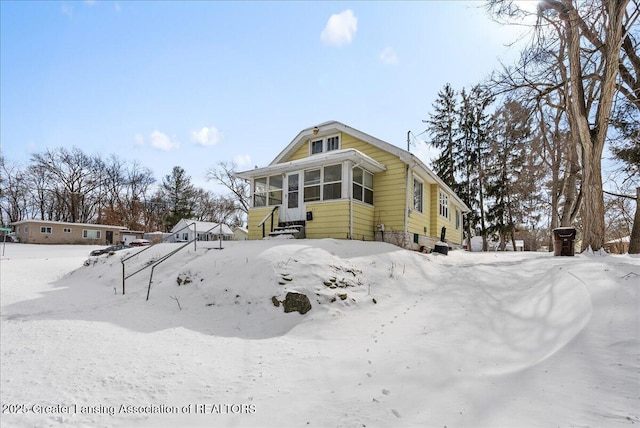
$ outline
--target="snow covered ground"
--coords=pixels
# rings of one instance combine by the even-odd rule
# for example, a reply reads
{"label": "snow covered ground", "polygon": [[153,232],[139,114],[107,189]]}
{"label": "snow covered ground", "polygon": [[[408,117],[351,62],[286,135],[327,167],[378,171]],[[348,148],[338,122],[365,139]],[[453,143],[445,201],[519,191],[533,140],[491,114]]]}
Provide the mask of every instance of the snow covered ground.
{"label": "snow covered ground", "polygon": [[[89,259],[90,246],[40,246],[8,243],[1,263],[1,427],[128,427],[132,426],[337,427],[609,427],[640,425],[640,257],[583,255],[556,258],[547,253],[469,253],[455,250],[447,256],[419,254],[382,243],[329,240],[275,240],[225,243],[220,251],[217,243],[198,243],[198,248],[189,247],[156,267],[148,301],[149,268],[126,279],[126,295],[122,295],[122,257],[143,251],[126,262],[126,276],[159,259],[179,244],[164,244]],[[288,290],[307,294],[313,307],[307,314],[287,313],[271,299],[283,301]]]}

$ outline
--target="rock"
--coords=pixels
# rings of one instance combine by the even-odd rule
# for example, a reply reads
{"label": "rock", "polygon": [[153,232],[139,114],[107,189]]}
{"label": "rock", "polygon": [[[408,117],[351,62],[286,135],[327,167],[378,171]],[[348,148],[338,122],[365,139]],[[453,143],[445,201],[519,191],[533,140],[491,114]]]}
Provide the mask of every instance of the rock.
{"label": "rock", "polygon": [[343,294],[338,294],[338,297],[342,300],[346,300],[347,296],[347,294],[345,293],[341,293]]}
{"label": "rock", "polygon": [[276,298],[278,297],[274,296],[272,298],[272,302],[274,306],[279,307],[280,305],[280,301]]}
{"label": "rock", "polygon": [[312,307],[310,301],[306,295],[294,292],[288,292],[283,303],[285,313],[296,311],[302,314],[307,313]]}

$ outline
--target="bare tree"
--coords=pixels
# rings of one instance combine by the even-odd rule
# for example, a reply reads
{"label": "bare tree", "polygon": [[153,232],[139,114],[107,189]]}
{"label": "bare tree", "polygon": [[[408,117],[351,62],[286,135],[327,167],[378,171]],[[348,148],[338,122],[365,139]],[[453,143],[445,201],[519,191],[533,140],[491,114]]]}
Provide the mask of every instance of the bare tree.
{"label": "bare tree", "polygon": [[231,193],[232,198],[236,203],[236,210],[242,211],[246,215],[249,209],[249,184],[236,176],[237,166],[235,163],[219,162],[216,167],[212,168],[207,171],[207,179],[211,181],[215,181],[228,189]]}
{"label": "bare tree", "polygon": [[25,219],[28,211],[28,189],[24,173],[17,164],[7,164],[4,157],[0,156],[0,222],[4,223],[5,214],[8,223]]}
{"label": "bare tree", "polygon": [[625,36],[624,29],[625,12],[630,0],[608,0],[583,2],[580,6],[572,0],[543,0],[539,6],[541,22],[562,22],[561,32],[556,35],[566,41],[569,78],[569,95],[566,100],[572,134],[580,149],[584,201],[581,212],[583,234],[582,239],[582,249],[599,250],[604,245],[605,239],[604,204],[602,176],[602,159],[605,142],[607,138],[619,72],[622,43]]}

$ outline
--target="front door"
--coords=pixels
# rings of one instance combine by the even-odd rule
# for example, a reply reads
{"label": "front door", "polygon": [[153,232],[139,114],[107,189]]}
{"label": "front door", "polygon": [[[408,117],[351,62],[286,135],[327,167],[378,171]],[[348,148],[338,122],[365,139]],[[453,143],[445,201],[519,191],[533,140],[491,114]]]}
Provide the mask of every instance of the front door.
{"label": "front door", "polygon": [[113,231],[106,231],[106,244],[108,245],[113,244]]}
{"label": "front door", "polygon": [[302,196],[303,195],[301,183],[302,172],[287,173],[284,185],[284,198],[280,215],[280,221],[283,222],[295,221],[304,219],[303,214],[304,210]]}

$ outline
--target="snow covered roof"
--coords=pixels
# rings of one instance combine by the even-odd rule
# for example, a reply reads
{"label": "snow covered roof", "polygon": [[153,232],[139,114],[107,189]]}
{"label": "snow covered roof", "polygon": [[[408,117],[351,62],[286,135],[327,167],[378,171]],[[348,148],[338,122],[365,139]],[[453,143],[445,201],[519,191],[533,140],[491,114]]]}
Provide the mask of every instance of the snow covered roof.
{"label": "snow covered roof", "polygon": [[282,173],[293,170],[317,167],[325,165],[329,162],[341,162],[345,160],[350,160],[361,165],[369,171],[374,173],[386,170],[385,165],[355,149],[343,149],[331,151],[325,154],[316,155],[298,160],[280,163],[272,163],[266,167],[240,172],[236,174],[240,178],[249,178],[272,174]]}
{"label": "snow covered roof", "polygon": [[83,223],[66,222],[58,221],[53,221],[33,219],[31,220],[23,220],[10,223],[11,226],[16,226],[24,224],[33,223],[59,225],[67,226],[70,225],[86,227],[111,228],[114,228],[122,230],[128,230],[128,228],[124,226],[109,225],[105,224]]}
{"label": "snow covered roof", "polygon": [[[182,219],[172,228],[171,232],[174,233],[179,231],[184,228],[188,225],[195,223],[196,233],[204,233],[219,234],[221,229],[223,235],[229,235],[234,234],[230,227],[225,224],[220,225],[219,223],[202,221],[187,219]],[[188,230],[193,230],[190,226]]]}
{"label": "snow covered roof", "polygon": [[626,243],[630,243],[630,235],[627,236],[619,238],[606,242],[606,244]]}

